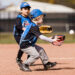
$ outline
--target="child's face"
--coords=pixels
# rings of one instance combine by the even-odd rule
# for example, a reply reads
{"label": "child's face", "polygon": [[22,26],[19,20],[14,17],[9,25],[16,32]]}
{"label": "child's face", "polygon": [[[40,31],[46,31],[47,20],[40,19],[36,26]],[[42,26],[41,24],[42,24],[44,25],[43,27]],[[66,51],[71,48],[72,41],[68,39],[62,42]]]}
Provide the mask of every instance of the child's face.
{"label": "child's face", "polygon": [[37,24],[42,24],[43,22],[44,15],[41,15],[36,18],[37,22]]}
{"label": "child's face", "polygon": [[22,7],[21,12],[23,16],[28,16],[30,12],[30,8],[26,7],[24,8],[23,9]]}

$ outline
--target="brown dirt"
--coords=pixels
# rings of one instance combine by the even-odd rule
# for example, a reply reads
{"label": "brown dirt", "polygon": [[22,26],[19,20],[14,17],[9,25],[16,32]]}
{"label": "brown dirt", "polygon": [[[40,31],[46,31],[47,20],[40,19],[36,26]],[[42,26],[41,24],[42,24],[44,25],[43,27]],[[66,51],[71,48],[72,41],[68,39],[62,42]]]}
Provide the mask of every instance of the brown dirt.
{"label": "brown dirt", "polygon": [[[17,66],[16,59],[15,61],[17,55],[18,49],[19,48],[18,45],[14,44],[9,44],[11,45],[7,44],[0,44],[0,75],[26,75],[24,74],[29,75],[36,75],[34,74],[39,75],[43,75],[41,74],[46,75],[74,75],[75,73],[75,44],[65,44],[59,47],[47,44],[38,44],[44,48],[48,56],[50,61],[56,61],[58,63],[55,67],[50,69],[50,70],[45,71],[43,70],[43,66],[40,60],[40,59],[36,61],[35,65],[34,66],[30,66],[30,67],[32,70],[32,72],[24,72],[20,70],[19,69],[18,64]],[[26,54],[23,54],[22,60],[26,59]]]}

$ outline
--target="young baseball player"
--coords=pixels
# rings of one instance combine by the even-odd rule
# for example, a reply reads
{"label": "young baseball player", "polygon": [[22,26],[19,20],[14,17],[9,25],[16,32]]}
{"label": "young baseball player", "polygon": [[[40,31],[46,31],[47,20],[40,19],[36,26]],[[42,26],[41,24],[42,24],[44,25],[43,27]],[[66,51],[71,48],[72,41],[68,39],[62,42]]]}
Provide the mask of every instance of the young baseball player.
{"label": "young baseball player", "polygon": [[[23,2],[20,7],[21,13],[17,16],[16,21],[16,25],[14,27],[14,36],[17,43],[19,44],[21,36],[21,35],[25,29],[25,27],[31,23],[31,19],[27,16],[29,15],[31,6],[26,2]],[[23,54],[23,51],[21,51],[21,47],[18,52],[16,60],[20,68],[21,68],[22,61],[21,58]]]}
{"label": "young baseball player", "polygon": [[31,24],[27,26],[26,27],[26,28],[21,37],[20,43],[20,47],[22,51],[31,56],[23,63],[23,67],[22,65],[24,71],[31,71],[29,67],[32,63],[34,63],[38,58],[42,58],[41,59],[43,63],[45,71],[46,70],[50,68],[55,66],[56,64],[56,62],[52,63],[53,62],[49,62],[47,55],[42,47],[39,46],[35,44],[38,38],[42,39],[43,40],[47,41],[55,45],[59,45],[61,43],[57,42],[57,43],[54,41],[58,40],[56,38],[54,39],[49,38],[45,36],[40,33],[38,25],[42,23],[43,22],[43,18],[45,14],[41,11],[38,9],[34,9],[31,13],[31,18],[33,22],[31,22]]}

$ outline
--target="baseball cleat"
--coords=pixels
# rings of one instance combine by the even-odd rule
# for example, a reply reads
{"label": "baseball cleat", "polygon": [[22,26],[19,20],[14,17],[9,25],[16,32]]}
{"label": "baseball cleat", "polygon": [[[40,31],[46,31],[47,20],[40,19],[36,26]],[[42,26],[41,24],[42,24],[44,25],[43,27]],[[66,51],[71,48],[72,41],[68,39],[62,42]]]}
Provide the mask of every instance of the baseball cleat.
{"label": "baseball cleat", "polygon": [[23,67],[22,60],[17,58],[16,61],[18,65],[20,68],[20,70],[24,68]]}
{"label": "baseball cleat", "polygon": [[21,70],[27,72],[31,72],[31,70],[28,65],[24,64],[23,65]]}
{"label": "baseball cleat", "polygon": [[55,62],[48,62],[48,63],[44,65],[44,69],[47,70],[55,66],[56,66],[57,63]]}

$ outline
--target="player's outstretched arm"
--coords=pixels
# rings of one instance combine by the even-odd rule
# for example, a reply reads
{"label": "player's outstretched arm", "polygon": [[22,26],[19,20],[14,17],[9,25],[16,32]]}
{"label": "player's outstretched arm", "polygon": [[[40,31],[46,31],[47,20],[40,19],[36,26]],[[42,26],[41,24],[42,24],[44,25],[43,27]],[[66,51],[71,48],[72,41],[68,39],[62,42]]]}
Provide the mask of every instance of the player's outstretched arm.
{"label": "player's outstretched arm", "polygon": [[41,35],[38,37],[42,40],[43,40],[47,41],[51,43],[57,40],[55,39],[57,38],[53,39],[49,38],[43,35]]}
{"label": "player's outstretched arm", "polygon": [[38,26],[32,26],[31,28],[31,32],[37,37],[38,37],[42,40],[48,41],[49,42],[53,44],[53,45],[60,46],[62,43],[62,41],[59,42],[57,36],[56,36],[53,38],[49,38],[41,34],[39,30]]}
{"label": "player's outstretched arm", "polygon": [[64,41],[59,41],[61,42],[57,41],[58,39],[56,36],[54,39],[46,37],[47,36],[41,35],[38,37],[42,40],[48,41],[49,42],[53,44],[53,45],[60,46],[63,42]]}

